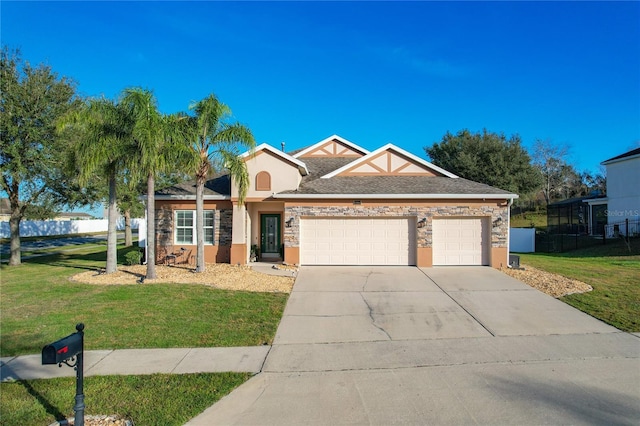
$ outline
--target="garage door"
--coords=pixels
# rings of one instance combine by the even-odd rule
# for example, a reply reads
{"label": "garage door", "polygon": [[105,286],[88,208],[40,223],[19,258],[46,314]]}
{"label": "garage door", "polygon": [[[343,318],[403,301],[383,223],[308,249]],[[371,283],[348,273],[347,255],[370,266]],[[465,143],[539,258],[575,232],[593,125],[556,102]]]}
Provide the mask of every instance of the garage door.
{"label": "garage door", "polygon": [[410,218],[302,218],[300,224],[300,263],[307,265],[415,265],[415,220]]}
{"label": "garage door", "polygon": [[487,218],[434,218],[432,223],[433,227],[433,265],[488,265],[489,258],[488,253],[490,245],[489,235],[488,231]]}

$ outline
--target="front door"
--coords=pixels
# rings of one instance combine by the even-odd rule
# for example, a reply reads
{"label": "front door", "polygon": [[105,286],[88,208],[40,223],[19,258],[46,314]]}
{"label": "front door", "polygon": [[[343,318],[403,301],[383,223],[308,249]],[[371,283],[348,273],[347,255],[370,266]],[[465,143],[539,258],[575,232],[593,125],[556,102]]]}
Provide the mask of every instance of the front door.
{"label": "front door", "polygon": [[261,257],[266,258],[280,258],[281,242],[281,233],[280,228],[281,218],[281,214],[261,214]]}

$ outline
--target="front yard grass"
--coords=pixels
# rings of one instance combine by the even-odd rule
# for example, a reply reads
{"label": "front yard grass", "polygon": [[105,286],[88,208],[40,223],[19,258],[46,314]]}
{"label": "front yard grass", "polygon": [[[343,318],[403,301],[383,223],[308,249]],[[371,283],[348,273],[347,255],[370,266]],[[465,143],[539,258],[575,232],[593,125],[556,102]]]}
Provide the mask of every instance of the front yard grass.
{"label": "front yard grass", "polygon": [[540,269],[585,282],[593,287],[593,292],[563,296],[561,300],[621,330],[629,332],[640,332],[640,238],[631,239],[630,247],[623,241],[610,242],[606,244],[568,252],[548,254],[544,253],[521,254],[521,263]]}
{"label": "front yard grass", "polygon": [[[70,276],[79,272],[105,266],[106,247],[92,245],[82,249],[75,248],[73,252],[34,258],[17,267],[1,266],[0,303],[1,356],[9,356],[39,353],[44,345],[74,332],[76,323],[85,322],[85,349],[157,348],[261,345],[271,343],[281,317],[288,295],[277,293],[238,292],[215,289],[207,286],[187,284],[147,284],[104,286],[82,284],[69,281]],[[119,248],[120,265],[127,251],[138,248]]]}
{"label": "front yard grass", "polygon": [[[85,349],[154,348],[225,346],[247,346],[271,343],[289,294],[224,291],[194,284],[164,284],[100,286],[71,282],[68,277],[79,272],[104,267],[106,256],[106,245],[88,244],[63,253],[29,259],[17,267],[0,266],[0,311],[0,354],[4,356],[39,354],[44,345],[74,332],[76,323],[85,322]],[[140,425],[180,425],[204,410],[250,377],[247,373],[85,377],[85,415],[119,414]],[[0,425],[43,425],[67,417],[73,417],[75,378],[20,381],[0,384]],[[126,252],[138,249],[119,246],[119,264],[123,263]]]}
{"label": "front yard grass", "polygon": [[[85,401],[85,415],[109,415],[116,414],[131,420],[136,425],[181,425],[203,411],[249,378],[250,373],[225,373],[201,374],[168,375],[162,374],[139,376],[96,376],[86,377],[84,381]],[[9,383],[2,383],[0,395],[0,425],[40,426],[50,424],[57,420],[74,417],[75,378],[59,378],[55,379],[20,381]]]}

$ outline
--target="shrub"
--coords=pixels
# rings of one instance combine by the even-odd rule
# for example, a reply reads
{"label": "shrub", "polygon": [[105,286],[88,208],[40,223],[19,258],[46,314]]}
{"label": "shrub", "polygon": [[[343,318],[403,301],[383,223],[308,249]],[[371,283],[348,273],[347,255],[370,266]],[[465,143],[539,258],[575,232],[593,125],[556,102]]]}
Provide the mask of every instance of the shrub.
{"label": "shrub", "polygon": [[142,257],[142,253],[138,250],[134,250],[127,253],[126,252],[125,258],[127,266],[128,265],[139,265]]}

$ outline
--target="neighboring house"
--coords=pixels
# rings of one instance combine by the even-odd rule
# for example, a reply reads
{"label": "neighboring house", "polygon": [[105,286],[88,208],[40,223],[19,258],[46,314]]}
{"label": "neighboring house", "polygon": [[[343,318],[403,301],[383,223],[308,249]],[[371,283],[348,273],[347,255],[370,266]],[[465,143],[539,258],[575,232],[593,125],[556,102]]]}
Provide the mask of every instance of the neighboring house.
{"label": "neighboring house", "polygon": [[[606,167],[606,176],[607,198],[588,203],[594,208],[597,204],[601,206],[606,204],[607,235],[612,237],[615,232],[620,232],[625,235],[632,234],[638,234],[640,230],[640,181],[640,147],[604,161],[600,163]],[[629,221],[629,230],[625,229],[627,221]]]}
{"label": "neighboring house", "polygon": [[[93,219],[93,217],[89,214],[81,212],[60,212],[62,213],[57,213],[53,220],[76,220]],[[11,210],[9,198],[0,198],[0,221],[10,221]]]}
{"label": "neighboring house", "polygon": [[597,236],[603,235],[607,223],[606,212],[607,207],[606,198],[602,195],[594,194],[589,196],[569,199],[553,203],[547,206],[547,232],[554,234],[588,235]]}
{"label": "neighboring house", "polygon": [[0,198],[0,221],[8,221],[10,220],[11,210],[9,198]]}
{"label": "neighboring house", "polygon": [[93,216],[87,213],[81,212],[59,212],[54,218],[54,220],[58,220],[62,221],[67,220],[90,220],[95,219]]}
{"label": "neighboring house", "polygon": [[[371,152],[341,137],[334,135],[304,149],[288,154],[266,144],[259,145],[253,152],[241,155],[246,161],[251,183],[244,205],[239,205],[237,188],[224,173],[207,181],[204,195],[205,215],[205,262],[244,264],[249,261],[252,246],[258,247],[261,260],[282,260],[291,264],[314,265],[414,265],[426,267],[436,265],[490,265],[496,268],[508,266],[509,208],[516,194],[459,177],[391,144]],[[168,247],[195,250],[195,184],[191,182],[156,192],[156,223],[159,260]]]}

